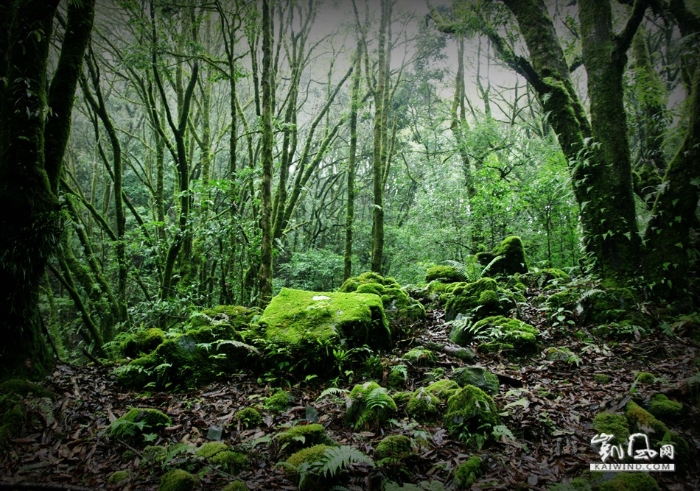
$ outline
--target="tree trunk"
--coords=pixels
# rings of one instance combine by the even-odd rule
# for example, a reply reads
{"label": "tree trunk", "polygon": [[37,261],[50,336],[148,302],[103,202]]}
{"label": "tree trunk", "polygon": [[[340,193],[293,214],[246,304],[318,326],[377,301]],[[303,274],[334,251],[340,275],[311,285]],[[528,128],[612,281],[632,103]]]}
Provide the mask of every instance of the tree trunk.
{"label": "tree trunk", "polygon": [[352,276],[352,251],[354,212],[355,190],[355,173],[357,146],[357,131],[358,115],[360,103],[360,93],[362,48],[361,41],[358,35],[358,45],[355,57],[351,96],[350,135],[350,139],[347,174],[347,193],[345,233],[344,272],[344,281]]}
{"label": "tree trunk", "polygon": [[[22,2],[4,2],[0,7],[0,25],[4,33],[0,46],[3,55],[0,64],[0,79],[6,80],[0,87],[0,228],[0,329],[4,340],[0,352],[0,378],[23,375],[38,377],[43,375],[51,368],[52,360],[42,333],[38,304],[38,293],[48,258],[53,254],[59,241],[60,225],[58,200],[55,192],[66,142],[70,132],[70,114],[74,92],[93,18],[94,2],[87,0],[69,3],[67,25],[57,69],[51,85],[51,103],[47,103],[47,74],[49,49],[58,0],[44,1],[30,0]],[[49,106],[54,110],[45,124]]]}

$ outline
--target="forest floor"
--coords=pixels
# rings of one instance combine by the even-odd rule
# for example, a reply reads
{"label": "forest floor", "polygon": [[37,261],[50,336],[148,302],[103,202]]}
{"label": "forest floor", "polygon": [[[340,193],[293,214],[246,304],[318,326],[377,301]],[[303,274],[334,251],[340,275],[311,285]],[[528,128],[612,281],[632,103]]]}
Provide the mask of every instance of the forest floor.
{"label": "forest floor", "polygon": [[[163,465],[144,465],[143,450],[109,438],[109,423],[132,407],[153,407],[168,413],[174,423],[152,444],[169,445],[181,442],[197,445],[206,442],[209,428],[216,426],[224,428],[223,441],[230,446],[248,450],[252,467],[237,476],[252,490],[297,490],[297,484],[277,463],[284,459],[272,437],[285,428],[305,420],[310,405],[335,442],[353,446],[371,457],[378,441],[389,434],[427,437],[428,444],[401,466],[378,469],[360,463],[345,473],[344,486],[351,490],[380,490],[379,476],[410,483],[429,482],[443,484],[445,489],[455,489],[454,472],[459,465],[475,453],[481,457],[483,472],[471,489],[476,490],[545,489],[554,483],[570,480],[601,459],[591,445],[593,417],[601,411],[621,411],[631,397],[638,401],[665,390],[672,396],[674,383],[697,373],[698,347],[686,339],[660,335],[637,341],[613,343],[580,341],[573,336],[546,327],[544,313],[533,308],[525,312],[525,320],[541,328],[544,346],[566,346],[580,357],[579,365],[547,360],[542,355],[512,363],[498,354],[477,354],[476,363],[501,376],[500,393],[494,398],[500,411],[510,404],[504,422],[516,437],[515,441],[504,437],[478,450],[468,447],[447,433],[439,420],[432,424],[417,424],[402,415],[378,432],[353,431],[344,420],[345,406],[339,398],[316,398],[329,385],[321,383],[298,383],[289,388],[295,402],[285,413],[263,412],[264,423],[252,429],[237,428],[233,413],[270,395],[274,388],[252,375],[233,375],[197,390],[181,393],[132,393],[117,385],[109,367],[58,365],[46,385],[57,395],[52,412],[36,407],[23,432],[0,457],[0,489],[95,489],[156,490],[168,466],[194,465],[181,455]],[[665,472],[651,473],[663,490],[700,490],[700,414],[697,401],[680,398],[684,405],[684,417],[668,425],[690,443],[693,463],[687,473]],[[436,310],[390,353],[384,354],[385,376],[390,365],[399,363],[398,357],[412,347],[431,341],[445,344],[450,330],[444,323],[442,311]],[[447,373],[464,363],[440,353],[437,362],[427,367],[409,367],[408,391],[427,384],[425,380],[436,367],[443,367]],[[235,478],[221,471],[203,468],[200,461],[199,476],[203,490],[220,490]],[[657,378],[657,383],[632,387],[637,371],[652,372]],[[130,479],[118,485],[108,485],[108,478],[116,470],[129,470]],[[611,379],[606,383],[595,383],[593,374],[607,374]],[[363,380],[337,384],[347,390]]]}

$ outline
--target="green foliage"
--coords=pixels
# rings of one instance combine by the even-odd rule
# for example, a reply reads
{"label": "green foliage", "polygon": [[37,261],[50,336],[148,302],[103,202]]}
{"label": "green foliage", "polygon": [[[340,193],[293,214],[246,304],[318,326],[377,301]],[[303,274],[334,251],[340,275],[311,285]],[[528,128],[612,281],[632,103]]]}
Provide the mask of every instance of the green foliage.
{"label": "green foliage", "polygon": [[279,265],[276,278],[284,287],[310,291],[332,291],[343,280],[343,257],[325,249],[309,249],[311,250],[294,252],[290,260]]}
{"label": "green foliage", "polygon": [[495,403],[491,397],[480,389],[476,387],[468,385],[458,391],[447,400],[447,409],[444,419],[445,428],[451,433],[468,444],[474,444],[478,449],[482,447],[489,437],[494,426],[499,424],[500,420]]}
{"label": "green foliage", "polygon": [[282,412],[287,410],[292,399],[290,394],[284,390],[280,389],[267,398],[264,403],[266,409],[276,412]]}
{"label": "green foliage", "polygon": [[365,454],[353,447],[344,445],[335,447],[319,444],[299,451],[291,455],[282,465],[288,471],[299,476],[299,490],[323,489],[330,486],[334,479],[357,464],[363,464],[371,467],[375,466],[374,462]]}
{"label": "green foliage", "polygon": [[346,415],[346,419],[354,425],[355,430],[373,428],[378,428],[397,412],[396,402],[388,395],[387,389],[380,387],[376,382],[367,382],[361,385],[356,385],[348,395]]}
{"label": "green foliage", "polygon": [[419,366],[432,364],[436,361],[436,357],[434,352],[428,349],[421,346],[413,348],[407,352],[402,356],[402,359],[414,365]]}
{"label": "green foliage", "polygon": [[474,483],[481,473],[481,459],[477,456],[472,456],[458,467],[455,474],[455,478],[460,487],[467,489]]}
{"label": "green foliage", "polygon": [[599,491],[660,491],[661,488],[659,487],[654,478],[647,474],[638,472],[632,473],[619,473],[611,480],[600,484]]}
{"label": "green foliage", "polygon": [[198,484],[198,481],[196,477],[181,469],[174,469],[162,476],[158,490],[159,491],[191,491],[195,489]]}
{"label": "green foliage", "polygon": [[258,410],[252,407],[247,407],[235,412],[234,419],[240,423],[242,427],[246,428],[260,425],[263,421],[262,417]]}
{"label": "green foliage", "polygon": [[110,437],[127,441],[128,442],[139,442],[152,440],[156,433],[167,427],[172,425],[172,420],[164,413],[156,409],[148,408],[132,408],[126,414],[112,422],[110,426],[109,433]]}

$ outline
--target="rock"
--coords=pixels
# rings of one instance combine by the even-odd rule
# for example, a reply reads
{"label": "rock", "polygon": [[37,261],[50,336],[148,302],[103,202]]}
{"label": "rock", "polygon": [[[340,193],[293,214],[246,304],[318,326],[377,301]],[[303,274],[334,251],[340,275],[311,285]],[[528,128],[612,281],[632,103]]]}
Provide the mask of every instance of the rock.
{"label": "rock", "polygon": [[368,382],[354,386],[349,395],[347,404],[346,417],[349,423],[354,425],[355,430],[363,429],[378,428],[396,414],[397,408],[395,401],[389,396],[386,389],[380,386],[375,382]]}
{"label": "rock", "polygon": [[442,283],[451,283],[465,281],[466,279],[465,275],[453,266],[443,265],[439,265],[428,268],[426,272],[425,281],[428,283],[435,280],[439,281]]}
{"label": "rock", "polygon": [[389,277],[385,278],[376,273],[371,272],[367,272],[355,277],[350,278],[343,283],[339,289],[339,292],[349,293],[353,292],[362,293],[370,293],[379,296],[382,301],[387,317],[393,321],[406,321],[411,322],[426,319],[426,314],[425,309],[421,303],[409,297],[405,290],[398,283],[395,279]]}
{"label": "rock", "polygon": [[450,397],[460,390],[459,384],[453,380],[445,379],[434,382],[426,388],[426,392],[436,397],[442,401],[446,401]]}
{"label": "rock", "polygon": [[240,480],[237,480],[230,483],[223,488],[222,491],[249,491],[249,489],[244,482]]}
{"label": "rock", "polygon": [[197,456],[204,459],[211,464],[219,467],[232,474],[237,474],[250,467],[250,463],[248,457],[243,453],[232,451],[227,445],[222,442],[209,442],[202,445],[196,452]]}
{"label": "rock", "polygon": [[494,400],[482,390],[473,386],[469,385],[460,389],[447,400],[447,411],[444,417],[445,428],[453,435],[467,434],[475,436],[485,431],[482,435],[482,443],[490,433],[490,428],[498,424],[500,420]]}
{"label": "rock", "polygon": [[498,377],[482,367],[462,367],[454,370],[451,377],[459,386],[463,387],[467,385],[473,385],[483,390],[490,395],[495,395],[499,393],[499,382]]}
{"label": "rock", "polygon": [[196,477],[181,469],[174,469],[162,476],[158,491],[191,491],[195,489],[198,483],[198,481]]}
{"label": "rock", "polygon": [[283,288],[279,294],[273,298],[258,321],[256,335],[264,339],[266,344],[277,346],[287,352],[290,363],[299,363],[300,358],[306,367],[313,365],[326,371],[333,360],[332,348],[342,348],[367,345],[373,348],[388,348],[391,344],[391,335],[381,298],[375,294],[333,292],[335,293],[310,292]]}
{"label": "rock", "polygon": [[523,244],[520,238],[516,236],[510,236],[505,239],[495,248],[490,252],[481,252],[476,255],[478,261],[485,267],[482,276],[493,276],[504,275],[508,276],[518,273],[527,273],[528,269],[525,257]]}
{"label": "rock", "polygon": [[432,350],[420,346],[416,346],[418,347],[413,348],[407,352],[402,356],[402,359],[407,361],[414,365],[420,366],[429,365],[436,361],[436,357]]}
{"label": "rock", "polygon": [[490,340],[479,345],[479,350],[486,352],[502,350],[516,350],[517,355],[537,352],[537,339],[539,332],[536,328],[520,320],[501,316],[491,316],[483,319],[473,324],[464,324],[458,329],[453,329],[450,335],[451,341],[458,345],[465,346],[471,342],[476,335]]}
{"label": "rock", "polygon": [[378,462],[385,459],[389,459],[393,461],[404,459],[413,455],[414,454],[410,438],[404,435],[390,435],[380,441],[374,451],[375,460]]}
{"label": "rock", "polygon": [[653,477],[647,474],[639,472],[632,472],[628,473],[618,473],[612,480],[602,483],[598,489],[601,491],[660,491],[660,488]]}
{"label": "rock", "polygon": [[407,414],[418,421],[424,421],[434,418],[438,413],[438,409],[437,407],[440,401],[437,397],[427,392],[426,389],[421,387],[412,393],[408,401],[406,409]]}

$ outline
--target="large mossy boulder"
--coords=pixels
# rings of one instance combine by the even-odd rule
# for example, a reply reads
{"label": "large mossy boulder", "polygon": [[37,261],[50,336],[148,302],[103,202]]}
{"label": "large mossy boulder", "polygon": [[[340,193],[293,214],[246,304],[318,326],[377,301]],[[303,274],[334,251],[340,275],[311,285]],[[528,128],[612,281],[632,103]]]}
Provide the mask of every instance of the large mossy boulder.
{"label": "large mossy boulder", "polygon": [[508,276],[518,273],[528,273],[528,268],[525,256],[523,244],[520,238],[516,236],[510,236],[505,239],[496,247],[490,252],[481,252],[476,255],[477,259],[485,268],[482,272],[482,276],[497,276],[501,275]]}
{"label": "large mossy boulder", "polygon": [[293,366],[311,370],[323,368],[327,373],[329,364],[333,362],[333,348],[347,348],[367,346],[378,349],[385,349],[391,347],[391,334],[381,298],[376,295],[367,293],[313,292],[283,288],[278,295],[273,298],[254,327],[255,336],[260,337],[269,351],[272,346],[275,352],[275,364],[286,362]]}
{"label": "large mossy boulder", "polygon": [[373,272],[366,272],[358,276],[347,279],[339,288],[339,292],[348,293],[370,293],[380,297],[388,318],[393,321],[407,321],[411,322],[425,319],[426,313],[424,306],[419,302],[411,298],[395,279],[389,277],[385,277]]}
{"label": "large mossy boulder", "polygon": [[429,268],[426,272],[425,280],[427,284],[433,281],[438,281],[447,284],[447,283],[462,282],[467,279],[463,273],[453,266],[445,265],[437,265]]}
{"label": "large mossy boulder", "polygon": [[467,323],[454,325],[450,337],[453,343],[466,347],[477,336],[485,341],[478,345],[478,349],[483,352],[489,352],[505,350],[519,355],[524,354],[531,354],[537,351],[538,347],[537,340],[540,332],[534,327],[520,320],[501,316],[491,316],[472,324]]}
{"label": "large mossy boulder", "polygon": [[[121,343],[124,356],[135,353],[141,355],[129,363],[116,369],[117,380],[126,387],[138,389],[146,387],[159,389],[189,388],[208,383],[222,373],[231,373],[254,366],[258,356],[257,349],[244,341],[251,319],[260,312],[256,309],[233,306],[222,306],[204,313],[193,314],[188,323],[177,332],[164,334],[158,329],[150,329],[132,334]],[[155,349],[147,352],[154,345]]]}

